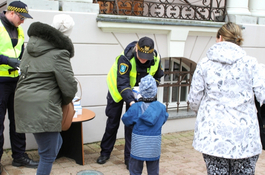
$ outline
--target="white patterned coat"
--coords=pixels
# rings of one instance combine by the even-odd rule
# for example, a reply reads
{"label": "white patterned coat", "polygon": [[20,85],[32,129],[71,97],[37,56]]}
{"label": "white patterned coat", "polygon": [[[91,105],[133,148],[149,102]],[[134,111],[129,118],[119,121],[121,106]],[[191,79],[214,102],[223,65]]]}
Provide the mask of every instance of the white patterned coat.
{"label": "white patterned coat", "polygon": [[265,73],[262,73],[257,61],[254,57],[247,56],[245,51],[237,45],[230,42],[219,42],[211,47],[207,53],[207,57],[202,59],[197,65],[196,69],[193,76],[190,92],[188,97],[191,109],[197,112],[197,115],[194,134],[193,147],[198,151],[212,156],[235,159],[245,158],[260,154],[262,150],[260,139],[256,108],[254,102],[254,93],[261,104],[265,99],[265,81],[264,77]]}

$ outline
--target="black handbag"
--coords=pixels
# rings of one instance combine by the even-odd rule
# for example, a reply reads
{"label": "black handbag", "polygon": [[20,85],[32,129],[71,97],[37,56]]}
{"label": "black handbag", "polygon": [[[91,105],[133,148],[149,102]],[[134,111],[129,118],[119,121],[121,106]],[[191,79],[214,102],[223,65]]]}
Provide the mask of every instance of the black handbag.
{"label": "black handbag", "polygon": [[260,106],[260,104],[256,99],[255,97],[255,103],[257,110],[257,115],[259,124],[260,134],[261,141],[262,145],[262,149],[265,150],[265,105]]}

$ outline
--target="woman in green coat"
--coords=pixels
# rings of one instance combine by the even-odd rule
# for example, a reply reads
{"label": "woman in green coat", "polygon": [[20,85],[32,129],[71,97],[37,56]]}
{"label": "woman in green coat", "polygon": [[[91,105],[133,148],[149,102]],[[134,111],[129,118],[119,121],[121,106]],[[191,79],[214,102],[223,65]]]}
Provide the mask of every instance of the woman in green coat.
{"label": "woman in green coat", "polygon": [[53,27],[44,23],[36,22],[31,24],[28,30],[29,40],[20,65],[21,73],[15,94],[15,101],[14,106],[15,110],[16,130],[19,133],[33,133],[33,134],[38,145],[38,150],[40,157],[39,165],[37,171],[37,175],[49,175],[53,164],[62,145],[62,139],[60,134],[61,130],[62,112],[61,106],[70,103],[74,97],[77,91],[77,83],[75,80],[70,60],[74,55],[74,47],[69,37],[64,35],[71,30],[74,24],[73,19],[68,15],[55,15]]}

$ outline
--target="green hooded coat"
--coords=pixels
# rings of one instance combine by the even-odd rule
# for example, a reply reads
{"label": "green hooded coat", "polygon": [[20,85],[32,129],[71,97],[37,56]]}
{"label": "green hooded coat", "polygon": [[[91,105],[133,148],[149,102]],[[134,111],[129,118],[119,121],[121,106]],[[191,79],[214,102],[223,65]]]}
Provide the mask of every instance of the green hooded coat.
{"label": "green hooded coat", "polygon": [[70,60],[74,55],[74,47],[71,40],[61,32],[49,25],[37,22],[31,24],[28,30],[29,40],[20,65],[21,74],[16,88],[14,105],[16,130],[19,133],[29,133],[52,132],[60,132],[61,130],[62,110],[61,105],[70,103],[74,97],[77,91],[77,83],[75,80]]}

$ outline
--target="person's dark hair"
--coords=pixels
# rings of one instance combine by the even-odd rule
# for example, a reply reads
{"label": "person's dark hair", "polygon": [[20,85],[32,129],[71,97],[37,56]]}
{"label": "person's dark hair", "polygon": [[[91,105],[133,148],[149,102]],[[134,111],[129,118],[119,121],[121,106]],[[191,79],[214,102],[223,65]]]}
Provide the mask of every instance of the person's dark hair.
{"label": "person's dark hair", "polygon": [[216,38],[217,37],[219,39],[221,34],[224,41],[226,41],[231,42],[240,46],[243,44],[242,32],[240,27],[236,24],[231,22],[229,22],[225,24],[218,30]]}

